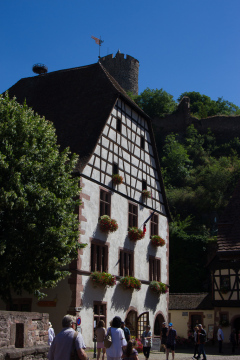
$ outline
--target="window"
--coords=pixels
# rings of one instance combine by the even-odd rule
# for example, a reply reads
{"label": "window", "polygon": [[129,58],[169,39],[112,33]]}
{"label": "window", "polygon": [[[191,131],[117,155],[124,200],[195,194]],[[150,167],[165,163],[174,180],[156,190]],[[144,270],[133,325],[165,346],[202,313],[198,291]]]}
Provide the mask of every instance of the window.
{"label": "window", "polygon": [[150,227],[150,235],[152,236],[154,235],[158,235],[158,214],[154,214],[151,218]]}
{"label": "window", "polygon": [[119,169],[118,168],[118,164],[114,163],[113,164],[113,174],[118,174]]}
{"label": "window", "polygon": [[220,290],[224,292],[225,290],[225,292],[230,291],[230,276],[228,275],[221,275],[220,280]]}
{"label": "window", "polygon": [[138,227],[138,209],[137,205],[135,205],[131,203],[129,203],[129,227]]}
{"label": "window", "polygon": [[121,133],[121,131],[122,123],[120,118],[117,118],[117,132]]}
{"label": "window", "polygon": [[111,193],[102,189],[100,189],[100,216],[105,215],[106,215],[110,216],[110,212],[111,198]]}
{"label": "window", "polygon": [[107,272],[108,266],[108,247],[107,245],[93,242],[91,244],[91,271]]}
{"label": "window", "polygon": [[133,276],[134,272],[134,255],[133,251],[129,250],[122,249],[120,251],[119,271],[119,275],[122,276]]}
{"label": "window", "polygon": [[96,301],[96,302],[93,303],[94,317],[94,327],[96,327],[99,321],[102,320],[104,321],[105,325],[107,325],[106,322],[106,303]]}
{"label": "window", "polygon": [[145,190],[147,190],[147,182],[144,180],[142,180],[142,191]]}
{"label": "window", "polygon": [[145,141],[144,136],[141,136],[141,140],[140,145],[143,150],[145,147]]}
{"label": "window", "polygon": [[160,259],[150,256],[149,257],[149,281],[161,281],[161,266]]}
{"label": "window", "polygon": [[219,317],[220,315],[220,322],[219,320],[220,325],[224,326],[228,326],[229,324],[229,316],[228,312],[220,312]]}

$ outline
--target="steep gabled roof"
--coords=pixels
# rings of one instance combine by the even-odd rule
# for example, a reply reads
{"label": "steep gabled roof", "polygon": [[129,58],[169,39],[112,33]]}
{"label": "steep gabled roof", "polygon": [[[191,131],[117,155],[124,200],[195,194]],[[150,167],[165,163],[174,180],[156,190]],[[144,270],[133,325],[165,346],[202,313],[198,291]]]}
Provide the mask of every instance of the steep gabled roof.
{"label": "steep gabled roof", "polygon": [[170,293],[169,296],[169,310],[194,310],[213,309],[213,306],[211,301],[211,297],[209,293]]}
{"label": "steep gabled roof", "polygon": [[230,256],[234,255],[235,257],[238,253],[238,258],[240,255],[240,181],[239,181],[229,202],[222,215],[218,224],[218,250],[217,252],[219,256]]}
{"label": "steep gabled roof", "polygon": [[79,155],[78,169],[80,174],[88,162],[94,151],[106,123],[119,96],[147,121],[148,125],[159,175],[160,183],[168,217],[170,216],[163,184],[158,156],[153,133],[151,120],[126,93],[117,82],[99,62],[91,65],[52,72],[42,75],[21,79],[7,91],[10,97],[16,96],[17,102],[22,103],[26,100],[27,105],[40,115],[53,122],[55,127],[59,145],[63,148],[70,147],[71,151]]}

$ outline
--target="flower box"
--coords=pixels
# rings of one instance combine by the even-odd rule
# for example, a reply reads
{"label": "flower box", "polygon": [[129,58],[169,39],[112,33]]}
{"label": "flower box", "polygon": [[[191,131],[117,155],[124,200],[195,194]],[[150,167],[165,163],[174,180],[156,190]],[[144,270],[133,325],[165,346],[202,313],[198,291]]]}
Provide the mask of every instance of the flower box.
{"label": "flower box", "polygon": [[150,282],[149,288],[153,291],[160,295],[160,294],[164,294],[167,293],[168,289],[167,285],[161,282],[155,281],[151,281],[153,282]]}
{"label": "flower box", "polygon": [[95,271],[91,273],[90,277],[92,281],[95,286],[100,285],[106,286],[109,287],[113,287],[116,283],[116,278],[115,276],[108,273]]}
{"label": "flower box", "polygon": [[106,233],[110,232],[114,232],[118,229],[118,225],[116,220],[115,219],[111,219],[108,215],[104,215],[100,217],[99,222],[100,229],[101,231]]}
{"label": "flower box", "polygon": [[140,240],[143,238],[144,238],[145,234],[142,230],[137,228],[138,227],[130,227],[128,231],[128,235],[130,239],[131,240],[135,241]]}
{"label": "flower box", "polygon": [[118,174],[114,174],[113,173],[112,178],[113,183],[117,185],[122,184],[123,180],[123,177]]}
{"label": "flower box", "polygon": [[122,277],[119,281],[122,286],[127,289],[130,289],[139,291],[141,288],[141,281],[137,279],[134,277],[128,276],[124,276],[126,277]]}
{"label": "flower box", "polygon": [[157,246],[161,246],[161,247],[165,245],[165,240],[163,239],[158,235],[154,235],[151,237],[151,241],[152,245]]}
{"label": "flower box", "polygon": [[152,197],[152,193],[151,192],[147,190],[143,190],[142,192],[142,196],[145,198],[151,198]]}

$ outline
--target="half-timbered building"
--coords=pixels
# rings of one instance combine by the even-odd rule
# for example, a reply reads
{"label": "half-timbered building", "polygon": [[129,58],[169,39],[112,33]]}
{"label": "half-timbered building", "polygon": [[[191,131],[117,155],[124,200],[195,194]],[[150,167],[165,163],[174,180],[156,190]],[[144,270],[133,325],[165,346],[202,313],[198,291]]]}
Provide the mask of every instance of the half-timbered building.
{"label": "half-timbered building", "polygon": [[224,328],[225,338],[228,342],[230,331],[232,328],[236,329],[238,335],[240,332],[240,252],[240,182],[239,182],[218,224],[217,250],[216,255],[210,264],[212,275],[212,301],[215,311],[215,325],[221,324]]}
{"label": "half-timbered building", "polygon": [[[168,293],[159,296],[148,287],[151,281],[156,280],[168,285],[169,279],[168,263],[169,251],[169,233],[168,228],[169,214],[153,132],[150,118],[131,100],[120,86],[99,62],[88,66],[58,71],[21,80],[9,89],[9,96],[15,96],[21,104],[24,100],[38,113],[54,123],[59,143],[62,149],[69,146],[71,150],[79,155],[79,161],[74,176],[79,176],[81,189],[81,205],[78,212],[80,224],[80,242],[87,243],[87,247],[79,252],[79,257],[70,267],[72,275],[61,282],[56,288],[47,290],[48,297],[41,302],[27,294],[14,297],[15,308],[48,313],[56,331],[60,330],[62,317],[66,312],[81,316],[81,326],[87,346],[92,346],[93,327],[102,318],[108,326],[111,319],[117,314],[125,320],[133,335],[139,336],[147,322],[151,324],[154,334],[158,335],[162,321],[168,321]],[[94,286],[89,274],[95,271],[106,272],[116,276],[117,282],[113,287]],[[118,230],[112,233],[104,233],[99,229],[99,217],[106,215],[118,222]],[[123,276],[133,276],[142,282],[140,291],[133,291],[123,288],[119,281]],[[146,233],[143,239],[136,241],[130,240],[128,233],[129,226],[143,229],[143,224],[152,215],[146,225]],[[151,235],[160,235],[166,245],[159,247],[152,246]],[[121,184],[113,184],[112,174],[118,174],[123,180]],[[143,190],[149,191],[149,197],[143,196]]]}

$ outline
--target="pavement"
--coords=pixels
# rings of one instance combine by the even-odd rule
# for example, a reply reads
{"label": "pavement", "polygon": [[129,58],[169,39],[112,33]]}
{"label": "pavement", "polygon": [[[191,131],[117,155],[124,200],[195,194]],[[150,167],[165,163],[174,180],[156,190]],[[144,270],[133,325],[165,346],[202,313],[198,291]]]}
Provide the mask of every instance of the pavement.
{"label": "pavement", "polygon": [[[223,344],[223,354],[218,354],[218,348],[215,344],[215,346],[205,346],[205,350],[207,358],[207,360],[240,360],[240,347],[236,347],[235,355],[231,354],[231,348],[230,344]],[[193,348],[176,348],[174,360],[191,360],[193,356]],[[149,360],[166,360],[166,356],[161,350],[161,352],[154,350],[149,353],[151,354],[150,355]],[[94,351],[88,352],[89,359],[94,359],[94,352],[92,352]],[[139,360],[145,360],[144,354],[140,353],[139,354]],[[172,360],[172,356],[170,352],[169,356],[169,360]],[[105,356],[105,360],[107,360],[106,358]],[[202,355],[201,358],[202,360]]]}

